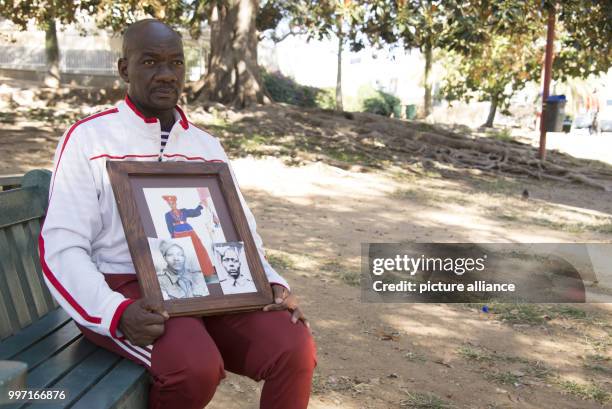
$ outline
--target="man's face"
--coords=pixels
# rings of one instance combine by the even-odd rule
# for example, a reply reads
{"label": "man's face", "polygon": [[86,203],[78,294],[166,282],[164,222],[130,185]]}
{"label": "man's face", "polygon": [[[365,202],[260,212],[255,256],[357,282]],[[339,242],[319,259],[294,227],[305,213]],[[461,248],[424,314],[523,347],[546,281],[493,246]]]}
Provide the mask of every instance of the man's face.
{"label": "man's face", "polygon": [[166,252],[164,257],[168,265],[173,271],[178,272],[182,270],[185,262],[185,258],[183,250],[180,247],[173,245]]}
{"label": "man's face", "polygon": [[239,274],[240,263],[238,253],[233,250],[229,250],[225,252],[222,258],[222,263],[225,269],[232,277],[237,277]]}
{"label": "man's face", "polygon": [[143,25],[129,37],[127,55],[120,59],[118,64],[120,75],[129,85],[129,95],[139,107],[147,111],[151,114],[172,109],[177,103],[184,85],[185,66],[182,42],[179,36],[164,25],[157,23]]}

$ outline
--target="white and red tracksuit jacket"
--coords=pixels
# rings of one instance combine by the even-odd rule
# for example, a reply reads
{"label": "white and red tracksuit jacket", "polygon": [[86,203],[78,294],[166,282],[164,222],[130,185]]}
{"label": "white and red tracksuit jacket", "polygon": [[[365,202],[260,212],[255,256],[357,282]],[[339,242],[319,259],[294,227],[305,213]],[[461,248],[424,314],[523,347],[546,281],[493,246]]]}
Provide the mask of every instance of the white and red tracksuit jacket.
{"label": "white and red tracksuit jacket", "polygon": [[[103,274],[135,273],[134,268],[106,168],[106,160],[158,161],[160,157],[160,122],[155,118],[145,118],[127,97],[115,107],[84,119],[71,126],[61,139],[55,154],[47,214],[39,240],[39,246],[45,281],[58,302],[76,322],[96,332],[107,336],[118,337],[117,328],[121,314],[131,301],[108,287]],[[178,106],[175,111],[176,122],[171,131],[161,161],[229,161],[218,139],[190,124]],[[287,283],[265,260],[261,237],[257,234],[255,220],[239,191],[240,198],[269,282],[289,287]]]}

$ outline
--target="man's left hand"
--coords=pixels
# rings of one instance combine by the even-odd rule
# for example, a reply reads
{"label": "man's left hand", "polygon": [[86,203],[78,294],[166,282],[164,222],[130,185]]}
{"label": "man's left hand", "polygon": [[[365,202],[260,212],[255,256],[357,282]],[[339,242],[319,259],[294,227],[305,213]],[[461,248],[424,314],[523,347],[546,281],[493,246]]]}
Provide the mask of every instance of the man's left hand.
{"label": "man's left hand", "polygon": [[272,288],[274,297],[274,303],[267,305],[262,309],[265,311],[275,311],[288,310],[291,314],[291,321],[295,324],[299,320],[303,322],[306,327],[310,330],[310,324],[301,311],[298,306],[297,297],[284,287],[282,285],[272,284]]}

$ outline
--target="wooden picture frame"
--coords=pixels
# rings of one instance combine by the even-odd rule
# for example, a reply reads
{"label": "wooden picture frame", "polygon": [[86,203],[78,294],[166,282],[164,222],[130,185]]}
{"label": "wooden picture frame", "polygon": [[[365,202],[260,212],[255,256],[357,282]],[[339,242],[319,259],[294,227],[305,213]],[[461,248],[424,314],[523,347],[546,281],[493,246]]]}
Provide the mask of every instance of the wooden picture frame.
{"label": "wooden picture frame", "polygon": [[[221,162],[196,163],[174,162],[108,161],[106,165],[143,297],[150,297],[160,301],[171,316],[202,316],[261,309],[265,305],[273,302],[272,290],[266,276],[232,177],[228,165]],[[199,200],[197,207],[193,208],[195,200]],[[198,266],[203,279],[198,276]]]}

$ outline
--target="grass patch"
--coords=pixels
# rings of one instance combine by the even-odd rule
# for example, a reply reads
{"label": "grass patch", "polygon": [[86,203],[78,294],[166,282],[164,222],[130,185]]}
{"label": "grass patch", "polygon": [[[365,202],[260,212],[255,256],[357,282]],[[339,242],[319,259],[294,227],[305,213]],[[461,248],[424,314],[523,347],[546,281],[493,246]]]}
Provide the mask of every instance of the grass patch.
{"label": "grass patch", "polygon": [[599,354],[590,354],[586,356],[586,359],[593,362],[610,362],[612,359],[612,358]]}
{"label": "grass patch", "polygon": [[587,345],[593,349],[596,353],[606,352],[611,345],[612,347],[612,336],[606,336],[599,338],[592,337],[588,336],[584,336],[584,340]]}
{"label": "grass patch", "polygon": [[454,407],[449,403],[443,400],[434,394],[417,392],[409,392],[407,398],[400,401],[400,408],[417,409],[450,409]]}
{"label": "grass patch", "polygon": [[[490,351],[485,348],[475,348],[469,345],[464,345],[457,349],[457,353],[465,359],[479,363],[487,362],[487,365],[493,369],[484,371],[484,378],[497,384],[519,386],[527,382],[526,379],[536,379],[541,381],[550,379],[554,374],[551,369],[539,361],[532,361],[525,358],[500,354]],[[518,363],[523,364],[520,370],[506,371],[499,371],[495,368],[502,368],[507,369],[510,363]]]}
{"label": "grass patch", "polygon": [[400,182],[406,182],[413,183],[418,180],[427,179],[438,179],[442,177],[441,173],[436,170],[437,169],[423,167],[421,163],[408,164],[407,166],[414,171],[411,171],[403,169],[390,172],[391,176],[395,181]]}
{"label": "grass patch", "polygon": [[505,128],[501,130],[490,130],[486,132],[487,136],[493,139],[504,142],[514,142],[514,138],[511,135],[511,131],[509,128]]}
{"label": "grass patch", "polygon": [[317,394],[322,394],[327,391],[326,390],[325,385],[325,381],[318,371],[315,370],[315,372],[313,375],[311,389],[312,393],[316,395]]}
{"label": "grass patch", "polygon": [[551,308],[551,312],[557,317],[561,317],[569,319],[578,320],[586,320],[590,318],[585,311],[572,306],[562,305],[558,305]]}
{"label": "grass patch", "polygon": [[413,352],[411,351],[404,354],[404,356],[408,361],[413,362],[425,362],[426,360],[425,356],[417,352]]}
{"label": "grass patch", "polygon": [[521,377],[514,373],[507,371],[499,372],[489,371],[485,373],[485,378],[498,384],[505,385],[509,385],[518,386],[521,382]]}
{"label": "grass patch", "polygon": [[501,177],[494,178],[482,178],[474,179],[472,183],[472,187],[476,190],[491,194],[505,194],[503,195],[514,194],[519,195],[523,190],[518,182]]}
{"label": "grass patch", "polygon": [[537,325],[545,323],[546,321],[544,317],[545,313],[541,307],[531,304],[497,304],[490,307],[490,311],[497,316],[503,321],[513,324],[522,324]]}
{"label": "grass patch", "polygon": [[312,390],[313,394],[325,394],[331,391],[338,392],[348,392],[353,395],[362,393],[371,388],[372,385],[366,380],[358,377],[340,376],[330,376],[323,378],[319,373],[315,372],[312,383]]}
{"label": "grass patch", "polygon": [[[545,323],[549,319],[561,318],[586,323],[594,323],[598,317],[578,308],[573,306],[561,304],[522,304],[500,303],[493,303],[489,305],[489,310],[493,317],[512,324],[520,324],[539,325]],[[593,339],[589,338],[585,341],[595,348],[593,349],[603,348],[612,345],[612,340],[605,338]],[[469,304],[470,307],[480,309],[482,308],[482,304]]]}
{"label": "grass patch", "polygon": [[[441,187],[430,190],[419,187],[412,187],[404,189],[402,188],[396,190],[389,194],[390,197],[403,200],[409,200],[419,204],[437,207],[443,207],[448,204],[452,203],[464,206],[470,205],[474,202],[468,198],[463,194]],[[439,194],[437,190],[444,190],[445,194]]]}
{"label": "grass patch", "polygon": [[344,149],[327,147],[327,149],[323,148],[323,153],[327,155],[333,159],[343,162],[359,164],[365,164],[369,163],[369,159],[364,155],[358,152],[345,150]]}
{"label": "grass patch", "polygon": [[594,400],[602,404],[612,401],[612,395],[600,386],[594,383],[582,384],[572,381],[560,381],[556,384],[566,393],[578,397],[585,400]]}
{"label": "grass patch", "polygon": [[530,217],[528,216],[523,218],[524,222],[528,224],[532,224],[543,227],[549,228],[553,230],[561,231],[571,233],[595,232],[604,233],[612,233],[612,221],[608,218],[594,218],[592,223],[579,222],[577,223],[566,220],[559,221],[538,217]]}
{"label": "grass patch", "polygon": [[339,277],[341,281],[351,286],[360,286],[360,273],[351,270],[344,265],[336,261],[329,261],[321,265],[322,269],[330,272]]}
{"label": "grass patch", "polygon": [[16,123],[16,119],[14,113],[10,112],[0,112],[0,123],[13,124],[15,124]]}
{"label": "grass patch", "polygon": [[550,378],[553,374],[552,370],[544,365],[543,363],[538,361],[539,362],[532,363],[527,367],[525,369],[528,375],[535,378],[542,380]]}
{"label": "grass patch", "polygon": [[583,367],[589,370],[599,372],[603,374],[608,374],[612,375],[612,368],[609,364],[612,358],[599,354],[590,354],[584,357]]}
{"label": "grass patch", "polygon": [[612,375],[612,369],[609,367],[602,365],[598,364],[594,364],[584,363],[583,365],[585,369],[591,370],[592,371],[599,372],[603,374],[607,374]]}
{"label": "grass patch", "polygon": [[493,359],[491,355],[487,351],[483,351],[469,346],[462,346],[458,348],[457,353],[462,357],[466,359],[480,362],[483,361],[489,361]]}
{"label": "grass patch", "polygon": [[340,277],[341,281],[351,286],[358,287],[359,287],[361,283],[360,278],[360,274],[356,272],[348,271],[344,271],[340,272]]}
{"label": "grass patch", "polygon": [[428,205],[433,205],[441,203],[446,200],[441,196],[429,191],[417,188],[408,188],[406,189],[398,189],[391,193],[390,196],[397,199],[408,200],[419,204]]}
{"label": "grass patch", "polygon": [[469,345],[463,345],[457,349],[457,354],[465,359],[478,362],[491,361],[498,361],[510,363],[520,363],[535,366],[539,363],[530,361],[525,358],[514,356],[499,354],[490,351],[484,348],[475,348]]}
{"label": "grass patch", "polygon": [[283,270],[295,269],[295,265],[289,256],[278,252],[267,252],[266,257],[267,261],[271,264],[273,268]]}

